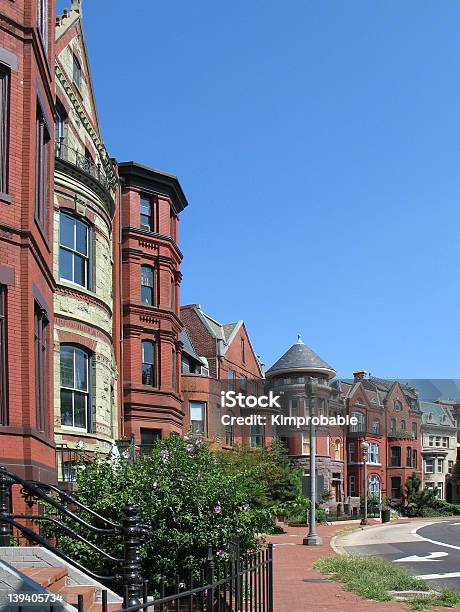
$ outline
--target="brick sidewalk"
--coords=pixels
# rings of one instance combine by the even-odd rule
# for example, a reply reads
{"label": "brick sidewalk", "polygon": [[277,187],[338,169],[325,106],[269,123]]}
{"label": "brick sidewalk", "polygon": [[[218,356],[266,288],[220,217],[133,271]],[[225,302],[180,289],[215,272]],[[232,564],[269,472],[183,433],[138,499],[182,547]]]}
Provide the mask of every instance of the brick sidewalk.
{"label": "brick sidewalk", "polygon": [[[330,540],[335,532],[350,525],[318,526],[318,532],[323,540],[323,545],[314,547],[303,546],[302,542],[307,529],[303,528],[285,527],[287,533],[280,535],[270,536],[269,540],[275,544],[274,555],[274,612],[303,612],[309,610],[321,612],[329,611],[336,612],[340,611],[379,612],[396,611],[405,612],[409,609],[407,605],[397,602],[385,603],[362,599],[356,595],[343,589],[340,583],[330,581],[312,567],[317,559],[334,553],[330,547]],[[439,612],[452,608],[432,608]]]}

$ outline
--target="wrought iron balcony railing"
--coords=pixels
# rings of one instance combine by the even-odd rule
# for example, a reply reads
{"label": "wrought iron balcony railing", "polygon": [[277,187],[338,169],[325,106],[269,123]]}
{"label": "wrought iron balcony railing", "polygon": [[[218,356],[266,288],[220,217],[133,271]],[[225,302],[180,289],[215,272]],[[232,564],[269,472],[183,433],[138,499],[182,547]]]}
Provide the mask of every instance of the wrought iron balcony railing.
{"label": "wrought iron balcony railing", "polygon": [[71,164],[86,174],[94,179],[109,193],[111,187],[110,182],[102,168],[101,163],[96,163],[90,156],[83,154],[79,151],[65,144],[62,136],[55,144],[55,157]]}

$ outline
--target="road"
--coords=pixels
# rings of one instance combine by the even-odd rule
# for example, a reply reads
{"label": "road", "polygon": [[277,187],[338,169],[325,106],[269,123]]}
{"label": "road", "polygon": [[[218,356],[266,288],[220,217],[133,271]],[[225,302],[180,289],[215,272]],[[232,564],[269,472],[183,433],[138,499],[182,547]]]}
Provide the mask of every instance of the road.
{"label": "road", "polygon": [[335,545],[350,554],[371,555],[377,555],[395,563],[404,568],[412,574],[428,581],[433,588],[445,586],[452,590],[460,592],[460,522],[458,518],[450,520],[420,522],[412,521],[405,523],[380,525],[348,534],[336,539]]}

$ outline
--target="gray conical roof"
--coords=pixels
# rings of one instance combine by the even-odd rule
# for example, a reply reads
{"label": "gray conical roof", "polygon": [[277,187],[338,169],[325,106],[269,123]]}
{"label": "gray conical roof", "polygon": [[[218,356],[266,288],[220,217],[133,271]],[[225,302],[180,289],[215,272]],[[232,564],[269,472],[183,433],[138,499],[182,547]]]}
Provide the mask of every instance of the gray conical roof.
{"label": "gray conical roof", "polygon": [[303,343],[299,335],[298,340],[278,361],[267,370],[266,375],[268,377],[279,374],[293,372],[298,373],[301,371],[306,374],[309,373],[313,376],[320,374],[330,377],[334,377],[336,373],[334,369]]}

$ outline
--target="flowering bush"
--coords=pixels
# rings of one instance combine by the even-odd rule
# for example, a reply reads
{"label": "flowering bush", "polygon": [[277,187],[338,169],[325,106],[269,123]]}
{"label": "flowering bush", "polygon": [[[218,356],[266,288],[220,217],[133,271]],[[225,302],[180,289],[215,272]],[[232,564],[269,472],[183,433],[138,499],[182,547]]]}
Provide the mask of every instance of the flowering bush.
{"label": "flowering bush", "polygon": [[[98,460],[87,463],[84,470],[78,470],[78,487],[76,496],[81,502],[107,518],[121,523],[124,506],[129,499],[138,505],[141,522],[152,529],[142,549],[143,576],[153,581],[162,575],[171,582],[178,568],[198,571],[203,566],[208,543],[212,544],[214,551],[219,551],[218,559],[227,559],[230,538],[236,535],[240,537],[242,552],[256,549],[260,542],[258,534],[265,533],[274,527],[269,509],[251,507],[249,501],[253,481],[244,473],[227,474],[202,440],[184,439],[174,434],[156,445],[150,457],[139,457],[135,462],[121,457],[118,461]],[[68,538],[61,537],[58,544],[75,559],[93,571],[105,574],[115,570],[84,544],[76,543]],[[112,539],[107,547],[107,539],[87,532],[86,537],[115,556],[122,556],[122,547]]]}

